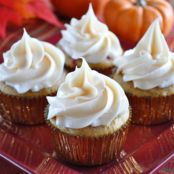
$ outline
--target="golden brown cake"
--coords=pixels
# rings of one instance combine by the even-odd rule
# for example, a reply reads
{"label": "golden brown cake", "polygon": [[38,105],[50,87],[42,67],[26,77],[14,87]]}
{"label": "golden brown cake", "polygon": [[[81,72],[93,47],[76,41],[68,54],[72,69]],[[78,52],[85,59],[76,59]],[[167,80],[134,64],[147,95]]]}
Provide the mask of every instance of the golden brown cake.
{"label": "golden brown cake", "polygon": [[47,104],[46,96],[49,95],[55,95],[58,87],[56,86],[55,86],[51,88],[47,88],[43,89],[38,92],[35,92],[29,91],[23,94],[19,94],[15,89],[11,87],[6,85],[2,82],[0,82],[0,114],[6,119],[10,120],[15,123],[28,124],[28,125],[39,124],[44,122],[44,109]]}
{"label": "golden brown cake", "polygon": [[44,122],[44,109],[47,104],[46,95],[55,95],[59,85],[64,77],[64,73],[63,71],[65,58],[63,52],[49,43],[40,41],[34,38],[31,38],[24,29],[24,33],[21,39],[17,42],[13,44],[9,51],[8,51],[3,54],[4,62],[0,66],[0,114],[3,118],[11,120],[12,122],[26,124],[38,124]]}
{"label": "golden brown cake", "polygon": [[117,73],[113,77],[116,81],[120,83],[127,95],[131,105],[132,109],[132,122],[137,124],[150,125],[162,123],[174,119],[174,109],[173,105],[174,97],[174,53],[170,52],[164,37],[161,32],[159,22],[157,18],[152,24],[139,42],[134,49],[126,51],[123,56],[116,60],[116,63],[118,67]]}
{"label": "golden brown cake", "polygon": [[125,91],[130,103],[132,110],[132,122],[137,124],[148,125],[153,125],[158,124],[172,120],[173,120],[174,116],[173,102],[174,100],[174,85],[171,86],[166,88],[159,88],[157,87],[146,91],[136,88],[133,87],[133,83],[131,82],[123,82],[122,77],[122,75],[115,74],[113,78],[121,85],[124,90]]}
{"label": "golden brown cake", "polygon": [[56,147],[57,157],[63,160],[79,165],[100,165],[108,162],[116,158],[118,158],[121,151],[127,135],[129,122],[130,122],[130,115],[129,104],[126,96],[120,85],[110,78],[95,71],[91,70],[85,60],[83,58],[82,66],[66,76],[65,80],[58,89],[57,96],[53,97],[47,97],[47,99],[49,104],[45,114],[46,119],[52,130]]}
{"label": "golden brown cake", "polygon": [[[115,73],[116,69],[115,65],[113,65],[113,63],[109,61],[105,61],[107,62],[103,62],[96,64],[94,64],[90,63],[90,67],[94,70],[98,71],[98,72],[108,76],[110,76]],[[65,69],[66,67],[67,71],[71,72],[74,71],[76,66],[79,67],[80,67],[82,62],[81,59],[73,60],[68,56],[66,54],[66,62]]]}
{"label": "golden brown cake", "polygon": [[110,75],[115,67],[114,61],[118,56],[122,55],[122,49],[119,41],[117,37],[110,31],[109,31],[107,26],[103,23],[98,20],[93,11],[92,6],[90,6],[88,12],[79,20],[73,18],[70,23],[71,24],[66,24],[66,29],[61,32],[62,33],[62,37],[60,41],[58,42],[57,46],[63,50],[66,56],[66,60],[65,63],[66,67],[69,71],[73,71],[78,64],[82,63],[77,59],[80,57],[84,57],[92,69],[94,69],[104,74]]}

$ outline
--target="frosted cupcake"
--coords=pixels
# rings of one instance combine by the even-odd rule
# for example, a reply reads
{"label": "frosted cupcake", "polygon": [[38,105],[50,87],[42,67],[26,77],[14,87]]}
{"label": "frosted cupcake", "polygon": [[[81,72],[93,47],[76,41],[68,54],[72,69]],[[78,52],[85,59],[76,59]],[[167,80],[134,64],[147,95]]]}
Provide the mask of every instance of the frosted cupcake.
{"label": "frosted cupcake", "polygon": [[57,156],[62,160],[63,160],[80,165],[97,165],[109,162],[115,158],[118,157],[126,138],[130,116],[128,100],[119,84],[110,78],[95,71],[90,69],[84,58],[81,67],[70,73],[66,76],[65,80],[58,89],[57,96],[53,97],[47,97],[49,105],[48,106],[48,112],[46,115],[48,122],[52,129],[56,146]]}
{"label": "frosted cupcake", "polygon": [[36,124],[44,122],[44,109],[47,104],[46,96],[56,94],[59,85],[63,79],[64,73],[64,65],[65,57],[62,51],[50,44],[30,37],[24,29],[23,37],[11,47],[8,51],[3,54],[4,62],[0,66],[0,113],[4,118],[16,123],[32,124]]}
{"label": "frosted cupcake", "polygon": [[161,32],[160,27],[159,21],[158,19],[154,21],[145,34],[133,50],[126,51],[123,57],[119,58],[115,61],[118,67],[118,71],[113,78],[120,83],[128,95],[133,114],[133,122],[135,123],[147,125],[153,124],[157,124],[171,120],[174,115],[174,109],[173,105],[174,97],[174,54],[169,49],[165,39]]}
{"label": "frosted cupcake", "polygon": [[86,62],[87,61],[91,68],[99,71],[107,75],[112,73],[112,71],[115,67],[114,61],[115,59],[116,58],[122,54],[122,49],[120,45],[120,43],[117,37],[112,32],[108,30],[108,28],[105,24],[100,22],[97,18],[94,13],[91,5],[90,5],[87,13],[79,20],[78,20],[74,18],[71,20],[70,24],[66,24],[66,30],[62,30],[62,38],[58,43],[58,47],[61,47],[64,51],[66,55],[66,62],[65,62],[67,69],[72,70],[74,70],[76,66],[81,64],[81,61],[77,59],[80,57],[85,57]]}

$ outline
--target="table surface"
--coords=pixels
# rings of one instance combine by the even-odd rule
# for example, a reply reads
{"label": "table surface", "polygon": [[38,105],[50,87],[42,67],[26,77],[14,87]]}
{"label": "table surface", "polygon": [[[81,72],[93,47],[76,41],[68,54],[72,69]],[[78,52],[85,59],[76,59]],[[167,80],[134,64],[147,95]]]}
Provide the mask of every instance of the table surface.
{"label": "table surface", "polygon": [[[51,27],[47,24],[40,24],[38,29],[37,30],[33,30],[34,26],[33,28],[34,25],[29,25],[27,29],[28,32],[32,34],[32,36],[37,37],[39,37],[39,39],[44,40],[51,41],[53,44],[56,43],[59,37],[59,35],[54,35],[56,36],[52,37],[55,33],[59,33],[58,32],[57,28]],[[0,173],[6,174],[15,173],[13,174],[26,173],[18,168],[18,167],[14,166],[18,164],[11,164],[1,157],[0,156]],[[8,36],[5,40],[1,40],[0,43],[0,54],[1,54],[10,47],[11,44],[21,35],[22,31],[22,29],[16,31],[11,35]],[[174,157],[173,157],[157,172],[160,174],[173,174],[174,172]],[[169,38],[168,39],[169,44],[173,39]],[[171,44],[171,49],[173,49],[174,44]],[[2,60],[0,57],[0,61]],[[0,155],[1,156],[1,153]]]}

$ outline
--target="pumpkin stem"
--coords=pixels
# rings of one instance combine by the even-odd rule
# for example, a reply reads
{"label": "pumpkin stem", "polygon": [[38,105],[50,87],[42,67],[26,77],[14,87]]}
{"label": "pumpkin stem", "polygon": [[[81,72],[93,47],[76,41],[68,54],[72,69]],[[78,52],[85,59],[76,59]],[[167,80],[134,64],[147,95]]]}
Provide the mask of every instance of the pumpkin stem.
{"label": "pumpkin stem", "polygon": [[145,6],[146,4],[146,0],[137,0],[137,3],[135,3],[139,6]]}

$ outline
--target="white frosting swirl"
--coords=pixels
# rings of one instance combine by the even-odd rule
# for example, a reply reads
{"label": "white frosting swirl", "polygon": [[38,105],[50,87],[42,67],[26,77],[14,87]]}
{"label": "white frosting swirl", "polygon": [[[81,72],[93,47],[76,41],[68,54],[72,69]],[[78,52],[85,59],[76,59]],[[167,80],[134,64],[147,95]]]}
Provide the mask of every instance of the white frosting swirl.
{"label": "white frosting swirl", "polygon": [[118,56],[122,54],[122,49],[120,45],[119,41],[115,35],[111,32],[109,31],[107,26],[99,21],[95,15],[93,11],[92,7],[90,4],[88,12],[79,20],[78,20],[74,18],[71,20],[70,25],[66,24],[66,30],[62,31],[62,38],[58,43],[66,53],[74,59],[78,59],[80,57],[85,57],[86,61],[89,63],[94,63],[92,64],[101,63],[102,61],[106,61],[109,56],[111,59],[115,59]]}
{"label": "white frosting swirl", "polygon": [[118,73],[120,70],[123,74],[123,78],[124,82],[133,81],[134,88],[135,87],[145,90],[151,89],[157,87],[163,88],[168,87],[171,85],[174,85],[174,53],[170,52],[168,46],[162,33],[161,33],[159,21],[157,18],[151,25],[145,34],[134,49],[126,52],[125,53],[122,57],[118,58],[115,62],[118,67]]}
{"label": "white frosting swirl", "polygon": [[65,57],[62,51],[50,44],[46,42],[43,42],[31,37],[27,34],[25,30],[24,31],[22,38],[11,47],[11,49],[3,54],[4,62],[0,66],[0,81],[4,82],[8,85],[14,88],[19,93],[24,93],[30,90],[33,91],[38,91],[43,88],[51,87],[59,82],[63,74],[63,72]]}
{"label": "white frosting swirl", "polygon": [[[84,59],[83,60],[81,68],[76,68],[75,72],[69,73],[66,77],[65,82],[62,83],[57,92],[57,96],[53,97],[47,97],[49,105],[48,119],[54,120],[55,124],[60,128],[83,128],[89,126],[94,126],[92,127],[103,125],[109,125],[115,118],[125,116],[127,121],[129,116],[129,112],[128,108],[129,106],[127,98],[123,90],[118,83],[110,78],[90,69],[90,68]],[[120,125],[124,123],[119,122]]]}

